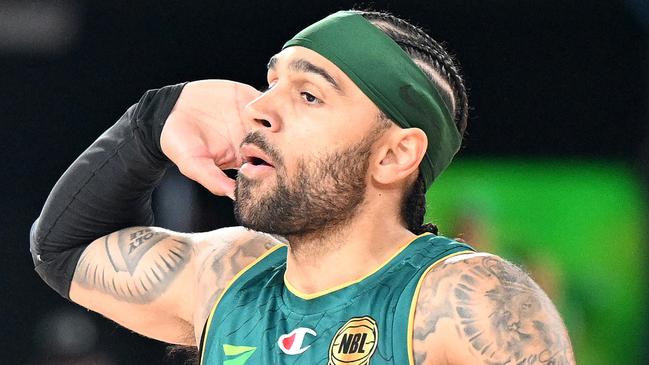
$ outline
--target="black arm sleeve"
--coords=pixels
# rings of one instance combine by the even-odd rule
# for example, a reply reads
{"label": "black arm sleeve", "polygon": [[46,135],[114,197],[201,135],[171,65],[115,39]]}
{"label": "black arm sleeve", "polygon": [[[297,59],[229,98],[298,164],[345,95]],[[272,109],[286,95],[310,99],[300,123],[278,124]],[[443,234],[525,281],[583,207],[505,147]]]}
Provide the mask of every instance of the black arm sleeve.
{"label": "black arm sleeve", "polygon": [[85,247],[97,238],[127,227],[152,224],[151,194],[170,162],[163,153],[160,146],[160,135],[165,122],[172,110],[185,84],[179,84],[146,92],[138,103],[129,108],[117,123],[100,136],[90,147],[79,156],[58,181],[51,192],[38,219],[33,224],[30,233],[30,248],[36,271],[46,283],[64,297],[69,299],[69,289],[78,260]]}

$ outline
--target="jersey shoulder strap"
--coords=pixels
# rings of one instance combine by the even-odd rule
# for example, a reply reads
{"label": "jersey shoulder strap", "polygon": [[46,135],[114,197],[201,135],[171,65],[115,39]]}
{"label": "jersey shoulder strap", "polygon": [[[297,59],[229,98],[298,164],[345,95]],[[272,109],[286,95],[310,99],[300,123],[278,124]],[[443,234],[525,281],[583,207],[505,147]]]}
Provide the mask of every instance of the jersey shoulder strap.
{"label": "jersey shoulder strap", "polygon": [[[431,234],[412,243],[416,244],[408,256],[408,264],[414,267],[415,272],[406,285],[397,303],[393,328],[395,352],[395,364],[409,364],[414,365],[413,350],[414,320],[415,311],[421,286],[428,272],[453,256],[476,252],[473,248],[466,244],[441,236]],[[406,349],[400,352],[396,349]]]}
{"label": "jersey shoulder strap", "polygon": [[215,331],[212,330],[214,315],[226,296],[231,293],[237,293],[246,282],[248,277],[253,277],[264,271],[278,266],[285,263],[287,254],[287,246],[283,244],[278,244],[267,251],[235,275],[225,287],[213,305],[203,330],[201,340],[199,351],[199,363],[203,364],[205,349],[209,348],[211,340],[210,334]]}

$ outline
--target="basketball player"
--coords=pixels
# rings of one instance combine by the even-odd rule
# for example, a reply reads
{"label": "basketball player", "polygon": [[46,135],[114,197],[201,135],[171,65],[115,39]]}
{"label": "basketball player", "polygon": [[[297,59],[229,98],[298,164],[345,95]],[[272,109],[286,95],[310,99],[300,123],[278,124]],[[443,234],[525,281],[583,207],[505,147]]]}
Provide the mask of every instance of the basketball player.
{"label": "basketball player", "polygon": [[[423,225],[425,192],[458,151],[467,120],[467,96],[456,64],[440,45],[413,25],[385,13],[353,12],[336,12],[295,35],[268,63],[268,90],[260,93],[246,85],[225,81],[200,81],[150,91],[73,163],[55,186],[31,232],[31,248],[37,272],[56,292],[145,336],[172,343],[199,347],[202,364],[436,364],[574,364],[570,342],[560,317],[549,299],[525,273],[497,256],[475,252],[465,244],[439,236],[432,225]],[[205,233],[179,233],[152,227],[150,194],[171,160],[186,175],[217,194],[235,198],[235,213],[242,226]],[[239,168],[236,181],[227,178],[222,169]]]}

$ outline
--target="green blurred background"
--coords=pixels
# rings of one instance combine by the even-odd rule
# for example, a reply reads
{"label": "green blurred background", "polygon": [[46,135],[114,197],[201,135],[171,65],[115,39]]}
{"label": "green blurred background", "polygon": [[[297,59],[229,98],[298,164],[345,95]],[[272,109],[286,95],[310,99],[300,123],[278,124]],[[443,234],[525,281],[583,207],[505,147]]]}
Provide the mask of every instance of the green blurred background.
{"label": "green blurred background", "polygon": [[437,223],[442,234],[452,237],[459,237],[480,250],[495,253],[523,267],[549,295],[566,321],[579,363],[595,365],[624,364],[641,364],[644,346],[644,332],[647,325],[647,252],[647,208],[640,179],[627,165],[613,162],[567,160],[459,159],[443,174],[428,192],[428,220]]}

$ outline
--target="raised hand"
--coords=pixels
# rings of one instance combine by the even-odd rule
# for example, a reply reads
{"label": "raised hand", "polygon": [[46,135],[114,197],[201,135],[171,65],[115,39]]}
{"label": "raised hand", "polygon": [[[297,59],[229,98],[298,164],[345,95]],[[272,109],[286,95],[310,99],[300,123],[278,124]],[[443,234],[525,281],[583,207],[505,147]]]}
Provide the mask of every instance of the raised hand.
{"label": "raised hand", "polygon": [[223,170],[237,168],[241,165],[241,158],[238,152],[240,143],[247,132],[241,113],[246,104],[262,94],[249,85],[225,80],[204,80],[189,83],[184,88],[173,110],[167,120],[161,135],[161,147],[166,156],[177,165],[181,173],[204,186],[214,194],[234,198],[235,181],[226,176]]}

